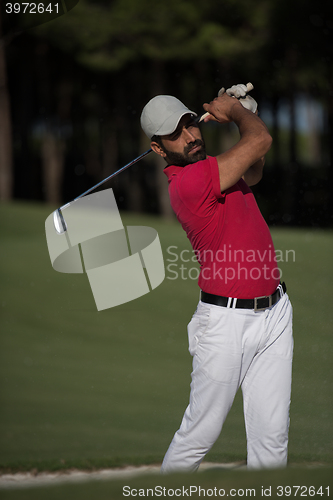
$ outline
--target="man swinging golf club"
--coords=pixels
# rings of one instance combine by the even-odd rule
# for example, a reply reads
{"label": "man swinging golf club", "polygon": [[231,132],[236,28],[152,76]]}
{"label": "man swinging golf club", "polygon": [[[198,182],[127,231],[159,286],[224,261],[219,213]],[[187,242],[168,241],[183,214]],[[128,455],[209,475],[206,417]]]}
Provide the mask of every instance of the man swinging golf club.
{"label": "man swinging golf club", "polygon": [[179,429],[175,434],[162,464],[162,472],[183,471],[195,471],[218,437],[238,389],[242,387],[247,443],[247,467],[252,468],[272,468],[286,466],[287,454],[293,345],[292,330],[292,309],[284,283],[280,285],[280,273],[277,267],[273,242],[268,228],[259,210],[250,187],[261,180],[265,154],[270,148],[272,139],[264,123],[256,114],[256,102],[246,94],[246,85],[236,85],[225,91],[221,90],[218,97],[203,107],[206,112],[204,122],[213,120],[221,124],[235,122],[241,137],[235,146],[215,157],[207,156],[203,139],[194,113],[175,97],[162,95],[155,97],[144,107],[141,117],[142,128],[151,141],[151,149],[166,160],[167,165],[164,171],[168,178],[171,205],[190,241],[200,264],[199,286],[201,290],[200,302],[188,326],[189,350],[193,358],[193,367],[190,400]]}

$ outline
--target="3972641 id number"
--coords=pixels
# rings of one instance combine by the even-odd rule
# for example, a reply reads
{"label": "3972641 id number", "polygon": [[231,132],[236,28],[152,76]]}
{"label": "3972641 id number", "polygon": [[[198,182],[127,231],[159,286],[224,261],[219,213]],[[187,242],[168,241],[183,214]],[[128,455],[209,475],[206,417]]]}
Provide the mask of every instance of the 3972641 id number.
{"label": "3972641 id number", "polygon": [[8,14],[34,14],[51,13],[56,12],[54,13],[59,13],[59,3],[52,4],[54,3],[49,3],[48,5],[44,5],[44,3],[27,3],[23,2],[21,3],[17,2],[13,3],[8,1],[5,5],[5,12]]}
{"label": "3972641 id number", "polygon": [[276,494],[279,498],[284,496],[287,497],[291,496],[293,497],[297,496],[304,497],[311,497],[316,496],[329,497],[329,486],[327,487],[319,486],[321,487],[309,486],[277,486],[276,490]]}

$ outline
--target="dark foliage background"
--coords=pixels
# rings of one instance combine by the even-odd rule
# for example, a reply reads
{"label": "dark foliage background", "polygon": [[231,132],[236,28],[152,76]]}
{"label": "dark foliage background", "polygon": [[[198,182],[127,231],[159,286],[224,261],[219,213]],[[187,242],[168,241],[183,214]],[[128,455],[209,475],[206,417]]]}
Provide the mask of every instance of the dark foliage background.
{"label": "dark foliage background", "polygon": [[[211,101],[221,86],[250,81],[256,86],[251,95],[258,101],[260,113],[270,127],[274,142],[267,159],[264,179],[254,188],[260,207],[269,224],[331,226],[333,210],[332,183],[333,127],[332,44],[333,21],[329,5],[311,0],[288,2],[284,0],[205,0],[171,0],[165,3],[158,0],[115,0],[109,1],[75,0],[66,2],[68,13],[54,17],[55,1],[53,7],[53,20],[46,22],[45,12],[36,28],[36,17],[8,15],[8,2],[3,1],[1,8],[0,89],[0,193],[3,200],[14,198],[44,201],[58,206],[78,195],[150,147],[140,128],[140,113],[146,102],[156,94],[163,93],[175,95],[200,113],[204,102]],[[163,165],[157,157],[152,155],[115,179],[112,184],[120,208],[171,216]],[[209,154],[215,154],[237,141],[234,127],[203,125]],[[63,12],[64,2],[58,2],[59,13]]]}

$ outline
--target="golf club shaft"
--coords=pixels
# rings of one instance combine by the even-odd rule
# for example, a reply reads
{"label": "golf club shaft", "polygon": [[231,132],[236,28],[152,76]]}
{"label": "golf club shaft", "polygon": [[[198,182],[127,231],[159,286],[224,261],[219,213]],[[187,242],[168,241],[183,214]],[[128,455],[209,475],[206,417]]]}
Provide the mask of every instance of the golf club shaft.
{"label": "golf club shaft", "polygon": [[79,199],[88,194],[95,189],[102,185],[106,182],[114,177],[134,164],[145,157],[146,156],[151,152],[152,152],[152,149],[149,149],[141,155],[115,172],[89,189],[74,199],[73,201],[62,206],[59,210],[61,210],[66,207],[71,203]]}

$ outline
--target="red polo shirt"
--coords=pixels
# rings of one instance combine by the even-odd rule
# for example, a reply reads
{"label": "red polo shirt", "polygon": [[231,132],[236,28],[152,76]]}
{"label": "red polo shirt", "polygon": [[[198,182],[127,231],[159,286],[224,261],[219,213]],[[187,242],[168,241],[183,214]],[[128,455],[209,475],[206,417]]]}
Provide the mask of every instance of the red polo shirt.
{"label": "red polo shirt", "polygon": [[217,160],[214,156],[206,159],[185,167],[169,166],[163,169],[168,178],[170,201],[177,218],[186,232],[200,264],[199,286],[204,292],[235,298],[252,298],[273,294],[279,283],[280,277],[276,262],[275,250],[269,229],[261,214],[251,190],[242,179],[221,194]]}

